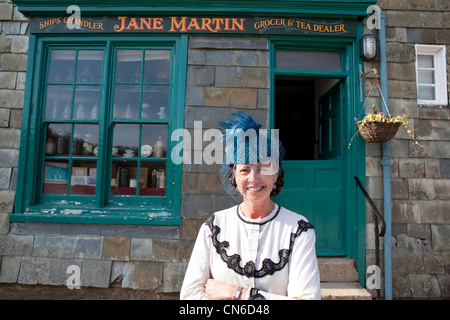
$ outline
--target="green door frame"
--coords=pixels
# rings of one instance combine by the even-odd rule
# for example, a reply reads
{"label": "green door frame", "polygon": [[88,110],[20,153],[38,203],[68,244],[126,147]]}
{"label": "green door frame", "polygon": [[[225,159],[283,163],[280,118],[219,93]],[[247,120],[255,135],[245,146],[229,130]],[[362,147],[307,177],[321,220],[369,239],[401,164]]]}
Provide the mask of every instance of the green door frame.
{"label": "green door frame", "polygon": [[[353,143],[351,148],[347,147],[356,130],[356,126],[353,125],[354,119],[361,108],[359,84],[359,66],[362,62],[359,57],[359,44],[358,40],[362,34],[362,24],[358,23],[358,39],[352,38],[314,37],[310,36],[304,37],[269,37],[269,71],[270,77],[269,100],[269,129],[273,129],[275,121],[275,76],[289,76],[299,78],[305,77],[320,78],[335,78],[343,81],[343,105],[342,122],[344,126],[343,131],[343,158],[345,162],[345,171],[344,186],[345,194],[344,198],[346,211],[345,216],[345,245],[347,257],[356,259],[360,285],[365,285],[365,202],[354,181],[354,175],[365,180],[365,144],[359,139]],[[276,50],[337,51],[341,51],[341,61],[342,71],[291,70],[277,69],[275,63]]]}

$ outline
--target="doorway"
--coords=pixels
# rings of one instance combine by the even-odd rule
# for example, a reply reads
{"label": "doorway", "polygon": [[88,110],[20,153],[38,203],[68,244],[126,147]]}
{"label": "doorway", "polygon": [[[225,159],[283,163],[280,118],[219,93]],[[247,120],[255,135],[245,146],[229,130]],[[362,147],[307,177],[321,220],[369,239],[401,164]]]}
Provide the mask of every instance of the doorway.
{"label": "doorway", "polygon": [[331,256],[347,255],[345,244],[346,237],[345,228],[346,213],[345,160],[342,140],[345,117],[342,116],[344,80],[329,78],[297,77],[275,76],[274,127],[279,130],[279,136],[286,151],[283,166],[285,173],[285,183],[282,191],[274,200],[279,204],[306,217],[315,226],[316,236],[316,250],[318,255]]}

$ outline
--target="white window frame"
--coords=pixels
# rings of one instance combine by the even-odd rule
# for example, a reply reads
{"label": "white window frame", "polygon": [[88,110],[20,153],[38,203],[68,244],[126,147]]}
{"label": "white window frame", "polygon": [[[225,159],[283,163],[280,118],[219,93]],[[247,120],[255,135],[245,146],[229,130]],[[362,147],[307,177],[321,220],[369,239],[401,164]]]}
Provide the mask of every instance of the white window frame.
{"label": "white window frame", "polygon": [[[419,105],[447,105],[448,103],[447,83],[446,60],[446,45],[425,45],[415,44],[416,56],[416,77],[417,97],[417,101]],[[434,66],[435,76],[434,80],[435,96],[435,100],[427,100],[419,99],[418,95],[419,89],[419,67],[417,62],[418,55],[432,55],[434,60]]]}

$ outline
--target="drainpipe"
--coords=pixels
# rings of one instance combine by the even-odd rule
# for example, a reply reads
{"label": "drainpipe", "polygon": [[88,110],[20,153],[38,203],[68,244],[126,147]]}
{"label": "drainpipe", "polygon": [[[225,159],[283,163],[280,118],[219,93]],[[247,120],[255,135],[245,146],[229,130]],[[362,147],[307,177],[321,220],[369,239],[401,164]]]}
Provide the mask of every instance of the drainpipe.
{"label": "drainpipe", "polygon": [[[390,173],[391,169],[390,148],[390,142],[386,142],[382,144],[382,158],[380,162],[383,168],[383,179],[384,201],[384,218],[386,225],[386,232],[384,238],[384,269],[385,291],[385,300],[392,300],[392,267],[391,244],[391,178]],[[385,13],[381,11],[379,35],[380,59],[380,86],[387,106],[389,103],[388,92],[387,69],[386,47],[385,28]],[[388,114],[384,103],[381,103],[383,113]]]}

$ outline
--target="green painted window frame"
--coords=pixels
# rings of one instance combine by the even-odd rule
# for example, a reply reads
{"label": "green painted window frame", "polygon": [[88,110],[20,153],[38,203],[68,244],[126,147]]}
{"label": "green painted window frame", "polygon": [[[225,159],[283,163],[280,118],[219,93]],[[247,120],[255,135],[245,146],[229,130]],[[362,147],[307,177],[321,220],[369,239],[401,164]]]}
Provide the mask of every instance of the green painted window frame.
{"label": "green painted window frame", "polygon": [[[106,224],[175,225],[182,225],[182,219],[180,215],[182,167],[170,161],[171,150],[177,144],[170,139],[172,131],[184,127],[184,102],[186,82],[188,40],[186,35],[168,36],[145,35],[141,36],[75,35],[67,36],[56,35],[46,36],[38,36],[31,34],[29,38],[29,49],[23,113],[19,164],[14,211],[10,216],[10,221],[15,222],[95,223]],[[165,196],[119,196],[110,194],[110,178],[112,155],[104,148],[112,145],[113,130],[114,124],[121,124],[127,121],[112,118],[113,94],[115,67],[114,60],[116,49],[145,49],[171,50],[168,113],[167,120],[158,119],[130,121],[139,124],[168,124],[167,151],[165,158],[157,159],[166,162],[166,187]],[[51,122],[44,119],[46,82],[50,49],[103,49],[104,56],[100,92],[100,103],[98,120],[75,120],[76,123],[99,123],[99,143],[97,162],[97,179],[95,195],[47,195],[42,192],[45,151],[46,123]],[[73,119],[59,122],[75,123]]]}

